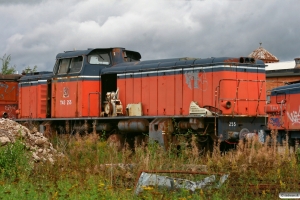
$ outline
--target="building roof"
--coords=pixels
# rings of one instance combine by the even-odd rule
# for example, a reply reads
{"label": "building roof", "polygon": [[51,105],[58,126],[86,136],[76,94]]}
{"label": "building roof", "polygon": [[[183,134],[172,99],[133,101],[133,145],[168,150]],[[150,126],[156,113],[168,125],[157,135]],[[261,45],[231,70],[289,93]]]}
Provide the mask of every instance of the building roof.
{"label": "building roof", "polygon": [[269,63],[265,64],[267,65],[265,69],[267,71],[274,70],[287,69],[291,69],[295,67],[295,62],[294,60],[292,61],[279,62],[275,63]]}
{"label": "building roof", "polygon": [[[279,59],[268,51],[261,46],[258,48],[248,55],[248,57],[253,57],[253,58],[262,60],[266,63],[280,62],[279,61]],[[259,44],[261,45],[261,43]]]}

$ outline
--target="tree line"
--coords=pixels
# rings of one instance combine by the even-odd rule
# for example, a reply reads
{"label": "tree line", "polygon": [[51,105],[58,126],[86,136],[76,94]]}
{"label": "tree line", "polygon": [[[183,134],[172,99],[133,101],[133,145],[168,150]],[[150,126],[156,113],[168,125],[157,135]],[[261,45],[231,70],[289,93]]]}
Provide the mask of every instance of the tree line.
{"label": "tree line", "polygon": [[[5,53],[1,59],[0,57],[0,59],[2,62],[1,68],[0,70],[0,74],[6,75],[7,74],[12,74],[16,73],[16,67],[15,65],[11,65],[11,55],[7,55]],[[31,73],[36,72],[37,70],[37,66],[35,66],[32,68],[29,66],[25,68],[22,72],[22,74]]]}

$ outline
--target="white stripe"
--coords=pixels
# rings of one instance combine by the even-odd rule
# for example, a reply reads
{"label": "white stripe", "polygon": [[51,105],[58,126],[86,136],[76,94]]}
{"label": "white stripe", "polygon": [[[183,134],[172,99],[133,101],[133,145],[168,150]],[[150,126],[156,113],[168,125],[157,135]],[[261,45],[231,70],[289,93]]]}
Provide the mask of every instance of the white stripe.
{"label": "white stripe", "polygon": [[71,77],[58,77],[56,78],[60,80],[67,79],[75,79],[82,78],[89,79],[100,78],[100,76],[75,76]]}
{"label": "white stripe", "polygon": [[[160,69],[154,71],[150,71],[129,73],[125,73],[117,74],[117,76],[133,75],[146,74],[161,73],[166,72],[181,71],[185,71],[200,70],[198,69],[205,71],[205,69],[210,69],[215,68],[217,67],[215,66],[205,66],[207,67],[202,67],[184,68],[177,69],[163,70],[158,70]],[[222,67],[227,68],[235,68],[235,67],[239,69],[258,69],[255,67],[237,66],[222,65],[218,65],[220,66],[216,68],[222,68]]]}

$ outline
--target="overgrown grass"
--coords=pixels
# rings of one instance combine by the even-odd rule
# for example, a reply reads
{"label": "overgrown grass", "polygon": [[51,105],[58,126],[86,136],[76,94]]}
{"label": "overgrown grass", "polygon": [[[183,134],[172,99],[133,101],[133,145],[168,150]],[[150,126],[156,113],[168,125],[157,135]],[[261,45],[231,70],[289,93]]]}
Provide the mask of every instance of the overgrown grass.
{"label": "overgrown grass", "polygon": [[9,144],[5,146],[0,148],[0,175],[2,179],[9,180],[11,181],[22,177],[27,177],[29,173],[32,168],[32,166],[29,161],[29,156],[27,152],[25,151],[25,147],[23,143],[21,141],[17,140],[14,144]]}
{"label": "overgrown grass", "polygon": [[[54,146],[66,155],[55,161],[54,165],[46,163],[37,163],[33,169],[28,161],[26,151],[21,143],[17,142],[4,148],[0,148],[0,165],[1,169],[0,188],[0,199],[131,199],[250,199],[277,199],[279,192],[292,192],[299,191],[300,166],[294,154],[289,152],[287,144],[283,153],[278,153],[275,141],[262,144],[255,139],[245,143],[241,142],[236,151],[230,151],[222,156],[216,145],[213,156],[199,156],[199,150],[193,142],[188,145],[184,140],[180,141],[182,147],[180,153],[172,148],[167,151],[155,143],[137,147],[134,154],[126,148],[118,152],[115,147],[108,144],[95,134],[91,134],[83,137],[78,136],[60,135],[52,139]],[[212,174],[221,173],[229,174],[229,179],[218,189],[209,189],[197,190],[193,193],[186,190],[174,191],[157,190],[156,188],[149,188],[138,196],[134,195],[135,183],[141,170],[160,170],[199,171],[198,167],[206,164],[207,172]],[[204,175],[184,175],[176,174],[164,174],[172,177],[188,179],[194,181],[203,179]]]}

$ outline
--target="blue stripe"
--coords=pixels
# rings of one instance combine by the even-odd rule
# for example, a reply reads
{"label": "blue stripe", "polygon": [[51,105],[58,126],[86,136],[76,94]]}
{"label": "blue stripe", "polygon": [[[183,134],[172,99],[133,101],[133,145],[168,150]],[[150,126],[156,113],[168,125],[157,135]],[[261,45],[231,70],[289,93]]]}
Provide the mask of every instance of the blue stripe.
{"label": "blue stripe", "polygon": [[289,94],[300,94],[300,83],[296,83],[298,84],[293,84],[279,87],[272,89],[271,94],[271,96],[276,96],[278,94],[284,94],[282,93]]}

